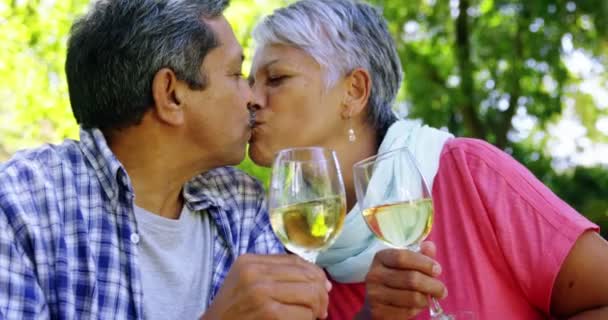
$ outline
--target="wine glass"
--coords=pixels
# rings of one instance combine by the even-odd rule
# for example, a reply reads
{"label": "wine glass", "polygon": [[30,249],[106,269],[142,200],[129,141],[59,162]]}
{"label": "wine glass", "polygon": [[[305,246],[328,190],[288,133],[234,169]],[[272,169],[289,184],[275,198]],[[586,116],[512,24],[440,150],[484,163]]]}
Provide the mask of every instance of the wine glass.
{"label": "wine glass", "polygon": [[268,202],[271,226],[276,235],[287,249],[308,261],[314,263],[319,252],[330,246],[337,237],[342,227],[346,213],[346,201],[344,185],[336,153],[332,150],[319,147],[281,149],[273,163]]}
{"label": "wine glass", "polygon": [[[359,208],[369,228],[377,238],[392,247],[411,250],[418,252],[420,248],[420,244],[430,233],[433,222],[433,206],[431,192],[413,157],[407,148],[403,147],[379,154],[356,163],[353,168],[354,181]],[[436,299],[430,298],[430,314],[432,319],[448,320],[455,319],[454,316],[445,314]]]}

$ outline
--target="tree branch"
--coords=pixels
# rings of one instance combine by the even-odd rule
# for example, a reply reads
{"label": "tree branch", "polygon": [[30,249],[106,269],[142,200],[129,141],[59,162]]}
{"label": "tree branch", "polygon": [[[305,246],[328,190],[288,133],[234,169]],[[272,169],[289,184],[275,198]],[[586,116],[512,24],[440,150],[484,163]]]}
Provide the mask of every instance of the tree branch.
{"label": "tree branch", "polygon": [[513,45],[514,51],[511,60],[512,69],[510,79],[511,80],[510,87],[508,108],[501,115],[496,126],[496,140],[495,144],[498,148],[503,149],[508,145],[508,133],[512,126],[512,120],[517,109],[518,101],[521,95],[521,87],[520,78],[522,74],[522,62],[524,58],[523,45],[523,17],[517,17],[517,23],[516,32],[513,39]]}
{"label": "tree branch", "polygon": [[464,124],[470,136],[481,138],[485,138],[485,130],[478,116],[475,106],[474,86],[473,73],[473,68],[471,60],[471,51],[468,21],[469,0],[459,0],[459,14],[456,21],[456,44],[458,57],[458,61],[461,77],[461,97],[458,106],[463,117]]}

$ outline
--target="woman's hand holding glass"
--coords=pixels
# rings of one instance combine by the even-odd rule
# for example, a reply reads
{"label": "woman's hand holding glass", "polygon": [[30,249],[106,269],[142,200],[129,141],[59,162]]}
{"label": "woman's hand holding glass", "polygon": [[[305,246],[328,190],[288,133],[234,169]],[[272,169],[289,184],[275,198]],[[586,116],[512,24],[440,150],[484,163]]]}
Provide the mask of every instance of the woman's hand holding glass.
{"label": "woman's hand holding glass", "polygon": [[428,296],[443,298],[448,293],[444,285],[437,277],[441,271],[438,263],[433,260],[436,251],[433,242],[422,242],[420,254],[410,250],[396,249],[387,249],[377,252],[375,256],[365,281],[367,294],[366,300],[369,316],[364,318],[372,319],[381,318],[409,319],[415,316],[428,307]]}
{"label": "woman's hand holding glass", "polygon": [[[431,193],[413,157],[407,148],[400,148],[361,161],[354,165],[353,172],[358,203],[364,218],[370,229],[378,238],[390,246],[402,249],[409,249],[415,252],[420,252],[420,244],[430,233],[433,221],[433,206]],[[436,299],[431,297],[430,315],[432,319],[448,320],[455,318],[451,315],[445,314]],[[399,283],[399,278],[394,280]]]}

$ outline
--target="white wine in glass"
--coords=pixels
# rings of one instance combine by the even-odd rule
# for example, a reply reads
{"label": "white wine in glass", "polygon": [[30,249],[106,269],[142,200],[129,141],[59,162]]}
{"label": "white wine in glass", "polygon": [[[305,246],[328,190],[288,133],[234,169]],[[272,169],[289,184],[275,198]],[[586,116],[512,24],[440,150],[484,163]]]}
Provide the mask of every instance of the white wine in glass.
{"label": "white wine in glass", "polygon": [[[417,252],[420,248],[420,244],[430,233],[433,222],[433,205],[431,193],[413,157],[406,147],[379,154],[356,163],[353,168],[354,180],[358,205],[369,228],[377,238],[394,248],[409,249]],[[430,314],[432,319],[439,320],[452,320],[456,317],[444,313],[440,305],[435,299],[431,298]]]}
{"label": "white wine in glass", "polygon": [[282,150],[277,154],[272,169],[268,203],[272,228],[279,239],[289,251],[311,262],[315,261],[319,252],[330,246],[337,237],[342,227],[346,212],[345,191],[337,157],[334,151],[319,147],[310,147],[306,148],[294,148]]}
{"label": "white wine in glass", "polygon": [[379,239],[392,246],[398,248],[406,248],[419,243],[430,233],[433,221],[433,210],[432,199],[426,199],[400,202],[372,207],[363,210],[363,216],[370,229]]}

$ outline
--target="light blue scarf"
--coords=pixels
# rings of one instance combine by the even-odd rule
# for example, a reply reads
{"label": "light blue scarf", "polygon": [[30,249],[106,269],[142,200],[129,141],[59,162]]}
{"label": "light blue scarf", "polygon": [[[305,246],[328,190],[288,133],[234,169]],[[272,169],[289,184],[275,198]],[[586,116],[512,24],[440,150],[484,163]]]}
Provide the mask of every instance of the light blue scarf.
{"label": "light blue scarf", "polygon": [[[390,247],[375,238],[364,221],[356,203],[345,219],[342,232],[334,244],[325,251],[320,253],[316,261],[319,266],[324,267],[334,280],[343,283],[363,282],[376,252]],[[418,122],[409,120],[400,120],[393,124],[389,129],[377,152],[380,153],[407,146],[414,156],[421,171],[431,190],[434,178],[438,170],[440,154],[445,142],[454,136],[448,133],[426,126],[421,126]],[[370,183],[388,183],[374,177]],[[399,172],[392,172],[393,176]]]}

